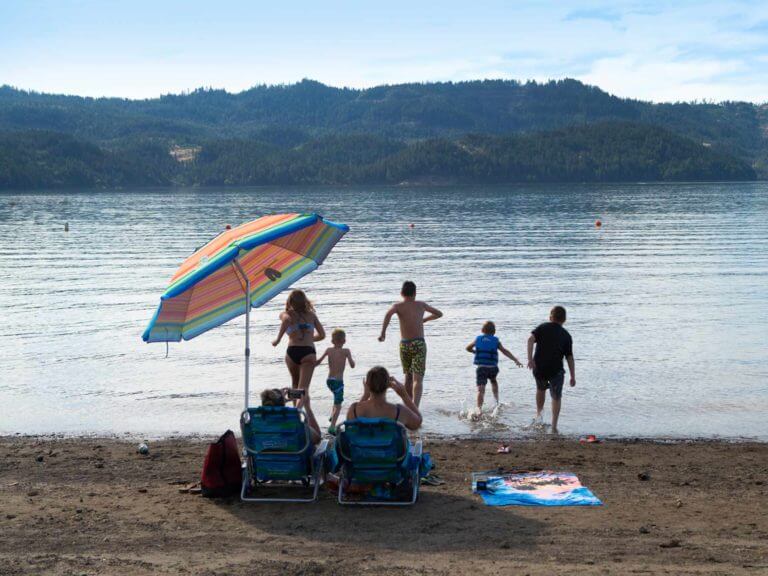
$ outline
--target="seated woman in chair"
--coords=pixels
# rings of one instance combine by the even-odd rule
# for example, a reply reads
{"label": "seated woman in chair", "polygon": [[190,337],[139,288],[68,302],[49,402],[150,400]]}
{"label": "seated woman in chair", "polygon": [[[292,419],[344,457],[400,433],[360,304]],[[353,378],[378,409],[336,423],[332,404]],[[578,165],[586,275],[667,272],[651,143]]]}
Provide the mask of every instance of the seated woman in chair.
{"label": "seated woman in chair", "polygon": [[[290,389],[286,388],[282,389],[266,389],[261,392],[261,402],[262,406],[270,406],[277,407],[286,405],[286,399]],[[307,417],[307,422],[309,426],[312,444],[318,444],[322,437],[319,425],[310,407],[309,403],[305,403],[303,407]]]}
{"label": "seated woman in chair", "polygon": [[[361,399],[350,406],[347,416],[348,421],[361,417],[366,418],[389,418],[401,423],[410,430],[418,430],[422,423],[422,417],[418,408],[407,393],[404,386],[393,377],[389,375],[387,370],[379,365],[369,370],[364,381],[364,393]],[[402,400],[403,404],[396,404],[388,402],[386,396],[388,389],[392,389]]]}

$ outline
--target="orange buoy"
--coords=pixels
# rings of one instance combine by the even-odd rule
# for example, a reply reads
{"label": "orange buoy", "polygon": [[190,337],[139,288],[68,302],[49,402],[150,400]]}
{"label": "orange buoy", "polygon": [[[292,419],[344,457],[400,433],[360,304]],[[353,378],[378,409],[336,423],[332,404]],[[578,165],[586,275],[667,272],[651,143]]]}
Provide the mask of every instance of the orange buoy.
{"label": "orange buoy", "polygon": [[600,221],[599,219],[595,221],[595,226],[596,228],[600,228],[602,225],[601,219]]}

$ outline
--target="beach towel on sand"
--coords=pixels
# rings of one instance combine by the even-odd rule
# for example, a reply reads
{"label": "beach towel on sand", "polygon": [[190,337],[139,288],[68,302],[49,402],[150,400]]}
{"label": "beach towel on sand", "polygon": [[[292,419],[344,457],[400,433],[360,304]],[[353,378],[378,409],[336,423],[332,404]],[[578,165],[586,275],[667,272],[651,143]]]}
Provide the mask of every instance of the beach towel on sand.
{"label": "beach towel on sand", "polygon": [[598,506],[603,504],[588,488],[582,486],[575,474],[568,472],[541,471],[501,474],[495,472],[473,473],[472,488],[474,492],[480,494],[487,505],[492,506],[518,505],[523,506]]}

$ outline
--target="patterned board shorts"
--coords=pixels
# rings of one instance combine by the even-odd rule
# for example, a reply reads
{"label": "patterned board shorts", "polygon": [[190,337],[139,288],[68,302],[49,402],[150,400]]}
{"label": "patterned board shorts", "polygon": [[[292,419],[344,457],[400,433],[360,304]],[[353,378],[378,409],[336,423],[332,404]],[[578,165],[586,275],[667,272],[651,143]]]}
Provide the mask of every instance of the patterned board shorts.
{"label": "patterned board shorts", "polygon": [[425,340],[421,337],[408,340],[401,340],[400,345],[400,357],[404,374],[409,374],[424,375],[425,371],[427,349]]}
{"label": "patterned board shorts", "polygon": [[343,403],[344,395],[344,385],[343,381],[338,379],[332,378],[328,378],[326,382],[328,388],[333,392],[334,398],[334,405],[340,405]]}

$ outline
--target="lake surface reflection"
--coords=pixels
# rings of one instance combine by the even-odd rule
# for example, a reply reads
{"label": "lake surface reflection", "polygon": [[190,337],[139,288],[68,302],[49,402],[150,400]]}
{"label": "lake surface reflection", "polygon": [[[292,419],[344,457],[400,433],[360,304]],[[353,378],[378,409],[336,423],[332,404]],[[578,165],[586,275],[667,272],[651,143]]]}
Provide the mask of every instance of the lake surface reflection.
{"label": "lake surface reflection", "polygon": [[[359,367],[347,373],[347,400],[359,396],[364,370],[379,363],[399,373],[396,324],[383,345],[376,338],[384,312],[395,299],[404,278],[417,281],[420,296],[444,311],[445,318],[426,326],[429,351],[423,406],[427,433],[525,435],[534,411],[534,384],[529,372],[502,358],[500,380],[503,407],[496,421],[471,424],[459,415],[472,405],[475,391],[472,358],[464,349],[486,319],[495,320],[500,341],[523,360],[527,335],[556,302],[567,307],[577,363],[578,386],[565,391],[560,431],[571,435],[768,437],[768,346],[768,184],[714,184],[404,188],[181,190],[0,194],[0,433],[130,433],[144,436],[236,429],[242,402],[243,318],[237,319],[192,341],[169,346],[144,344],[140,338],[172,273],[186,256],[225,227],[274,211],[315,211],[352,228],[323,266],[298,284],[314,299],[325,327],[343,326]],[[287,384],[282,349],[271,348],[283,297],[253,312],[252,390]],[[326,367],[316,370],[311,395],[320,422],[326,422],[332,396],[325,386]]]}

